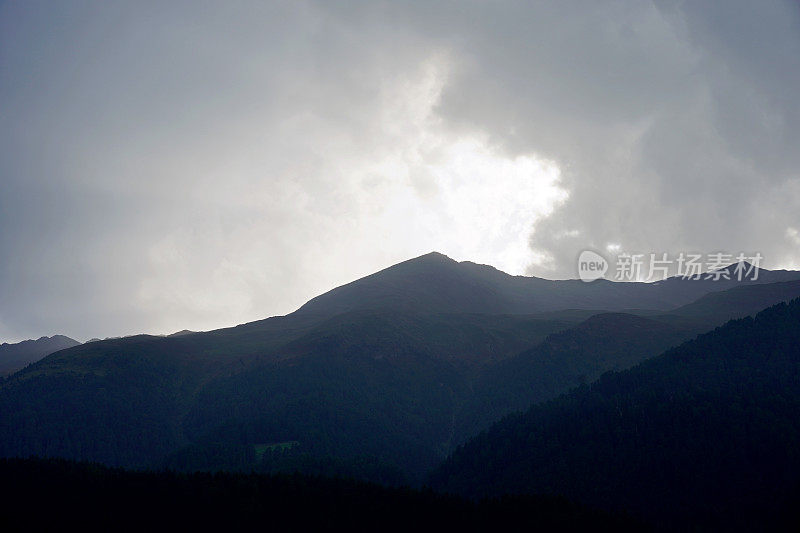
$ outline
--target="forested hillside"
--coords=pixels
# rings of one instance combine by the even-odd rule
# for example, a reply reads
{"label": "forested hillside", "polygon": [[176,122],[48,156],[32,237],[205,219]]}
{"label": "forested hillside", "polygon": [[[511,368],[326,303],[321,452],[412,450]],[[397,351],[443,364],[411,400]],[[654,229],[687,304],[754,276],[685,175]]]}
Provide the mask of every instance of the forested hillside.
{"label": "forested hillside", "polygon": [[702,527],[714,530],[730,529],[749,530],[773,527],[795,519],[800,483],[800,299],[766,309],[755,317],[736,320],[624,372],[606,374],[597,381],[560,398],[533,407],[526,413],[507,417],[456,451],[431,479],[441,489],[474,496],[513,493],[554,493],[608,509],[625,509],[646,520],[673,528]]}

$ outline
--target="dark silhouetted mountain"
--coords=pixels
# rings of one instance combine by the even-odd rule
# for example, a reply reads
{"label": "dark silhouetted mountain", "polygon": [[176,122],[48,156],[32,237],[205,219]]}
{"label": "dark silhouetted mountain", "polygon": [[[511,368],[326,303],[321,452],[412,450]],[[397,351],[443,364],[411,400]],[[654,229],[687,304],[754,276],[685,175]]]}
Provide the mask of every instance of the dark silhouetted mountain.
{"label": "dark silhouetted mountain", "polygon": [[557,399],[533,407],[526,413],[507,417],[457,451],[432,477],[435,487],[471,496],[516,493],[554,493],[608,509],[625,509],[646,520],[672,529],[771,530],[795,518],[800,490],[800,299],[768,308],[754,317],[736,320],[624,372],[605,374],[596,382]]}
{"label": "dark silhouetted mountain", "polygon": [[193,442],[246,446],[262,442],[299,441],[302,445],[293,452],[357,460],[357,456],[376,457],[416,476],[433,466],[452,445],[456,411],[468,395],[471,377],[485,365],[513,354],[565,325],[519,317],[468,315],[424,315],[369,311],[341,314],[279,349],[280,357],[209,384],[201,392],[185,426]]}
{"label": "dark silhouetted mountain", "polygon": [[12,344],[6,343],[0,344],[0,376],[12,373],[54,352],[80,344],[79,342],[62,335],[55,335],[51,337],[42,337],[36,340],[28,340]]}
{"label": "dark silhouetted mountain", "polygon": [[718,292],[714,292],[704,295],[696,301],[673,310],[670,314],[697,319],[705,318],[717,321],[722,317],[729,319],[742,317],[754,314],[768,306],[781,301],[788,301],[800,296],[800,280],[783,282],[753,285],[746,285]]}
{"label": "dark silhouetted mountain", "polygon": [[698,332],[694,328],[677,326],[652,319],[623,313],[605,313],[595,315],[573,328],[549,335],[544,342],[511,358],[502,361],[487,370],[476,380],[473,390],[459,417],[458,440],[462,440],[488,427],[491,423],[512,412],[527,409],[531,404],[556,397],[570,389],[595,380],[606,371],[626,369],[691,337]]}
{"label": "dark silhouetted mountain", "polygon": [[[391,483],[414,482],[473,428],[481,428],[492,417],[559,394],[605,371],[628,366],[697,331],[695,319],[651,310],[648,316],[607,315],[591,319],[607,300],[612,307],[642,309],[671,295],[649,284],[561,282],[509,276],[490,267],[457,262],[435,253],[396,266],[323,295],[292,314],[214,331],[167,337],[138,336],[87,343],[51,355],[0,383],[0,456],[55,456],[129,467],[170,467],[183,470],[254,469],[265,472],[296,470],[338,474]],[[677,301],[713,286],[700,281],[666,281],[691,286]]]}
{"label": "dark silhouetted mountain", "polygon": [[196,332],[186,329],[167,335],[170,337],[174,337],[188,335],[196,333]]}
{"label": "dark silhouetted mountain", "polygon": [[620,311],[635,309],[669,310],[689,303],[710,292],[728,289],[736,286],[794,280],[800,279],[800,273],[791,271],[770,271],[760,268],[756,281],[731,279],[710,280],[675,277],[652,283],[614,282],[602,279],[588,283],[578,280],[548,280],[534,277],[512,276],[489,266],[466,262],[457,262],[439,253],[431,253],[398,264],[338,288],[312,299],[297,311],[302,314],[332,315],[360,309],[393,309],[397,310],[453,313],[526,314],[573,309]]}
{"label": "dark silhouetted mountain", "polygon": [[[444,315],[362,312],[321,319],[304,317],[280,317],[224,330],[174,337],[143,336],[90,343],[59,352],[13,376],[0,387],[0,454],[7,456],[34,454],[100,461],[110,465],[157,466],[171,453],[196,444],[215,451],[215,465],[230,465],[229,455],[252,457],[257,444],[297,440],[302,444],[294,453],[343,457],[357,461],[374,454],[418,475],[444,455],[450,442],[456,405],[463,397],[471,375],[483,365],[512,355],[570,323],[515,316]],[[204,464],[187,463],[185,454],[169,464],[190,469]]]}
{"label": "dark silhouetted mountain", "polygon": [[[800,281],[746,285],[707,294],[695,302],[671,311],[669,315],[639,311],[640,315],[586,311],[590,318],[578,326],[550,335],[542,344],[489,368],[475,381],[471,395],[458,418],[457,441],[478,433],[493,422],[514,411],[524,410],[531,404],[555,397],[574,387],[593,381],[606,371],[626,369],[666,349],[723,324],[729,320],[754,314],[774,304],[800,296]],[[533,316],[566,319],[580,317],[582,312],[577,311],[541,313]]]}

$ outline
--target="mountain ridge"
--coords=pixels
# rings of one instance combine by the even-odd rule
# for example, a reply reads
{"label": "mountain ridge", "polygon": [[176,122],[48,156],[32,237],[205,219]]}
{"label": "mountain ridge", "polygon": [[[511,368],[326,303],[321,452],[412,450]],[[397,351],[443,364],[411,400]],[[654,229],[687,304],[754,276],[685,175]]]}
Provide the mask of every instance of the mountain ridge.
{"label": "mountain ridge", "polygon": [[15,343],[4,343],[0,344],[0,376],[10,374],[57,351],[82,344],[75,340],[63,335],[54,335],[50,337],[43,336],[35,340],[31,339]]}
{"label": "mountain ridge", "polygon": [[[331,290],[311,299],[294,313],[330,315],[358,309],[410,309],[422,307],[433,312],[470,312],[524,314],[570,309],[601,309],[612,311],[639,308],[667,311],[690,303],[706,293],[723,290],[741,285],[760,284],[800,279],[800,272],[758,269],[758,280],[692,279],[675,276],[654,283],[634,282],[617,282],[601,278],[588,283],[577,279],[559,280],[510,275],[491,266],[466,261],[458,262],[436,251],[402,262]],[[735,262],[725,269],[736,268]],[[465,287],[471,290],[465,295]]]}

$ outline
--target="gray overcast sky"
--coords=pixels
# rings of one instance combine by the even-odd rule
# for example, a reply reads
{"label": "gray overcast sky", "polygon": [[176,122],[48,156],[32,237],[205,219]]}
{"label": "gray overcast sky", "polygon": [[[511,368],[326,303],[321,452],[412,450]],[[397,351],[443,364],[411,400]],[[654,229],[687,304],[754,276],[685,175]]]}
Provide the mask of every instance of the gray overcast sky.
{"label": "gray overcast sky", "polygon": [[215,328],[289,312],[317,293],[431,249],[519,274],[575,278],[575,258],[584,248],[663,252],[760,251],[768,268],[800,268],[800,3],[787,1],[649,2],[302,2],[0,2],[0,342],[61,333],[77,338]]}

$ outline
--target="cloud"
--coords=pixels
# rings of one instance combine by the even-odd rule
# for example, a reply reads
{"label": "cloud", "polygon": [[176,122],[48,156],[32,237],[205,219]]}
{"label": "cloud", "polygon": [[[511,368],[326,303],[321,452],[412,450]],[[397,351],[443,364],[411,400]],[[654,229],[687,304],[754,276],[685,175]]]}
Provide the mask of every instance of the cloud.
{"label": "cloud", "polygon": [[762,251],[766,266],[800,266],[800,253],[787,229],[800,227],[799,141],[800,18],[796,4],[776,2],[708,5],[691,3],[277,2],[264,3],[4,4],[0,9],[0,142],[0,333],[10,340],[63,332],[76,338],[218,327],[290,311],[320,292],[393,263],[434,249],[520,273],[572,278],[580,249],[618,246],[621,251]]}
{"label": "cloud", "polygon": [[462,38],[457,53],[467,67],[444,91],[441,112],[444,120],[485,132],[512,153],[536,152],[561,167],[562,184],[571,196],[554,214],[535,226],[530,245],[550,260],[531,263],[529,273],[552,276],[574,276],[575,258],[585,248],[603,248],[614,242],[627,251],[677,252],[683,250],[762,251],[768,265],[800,262],[797,250],[788,251],[782,232],[788,224],[797,224],[800,129],[796,96],[800,83],[800,8],[790,2],[704,4],[624,2],[584,5],[564,3],[496,9],[496,4],[481,4],[455,13],[447,26]]}

